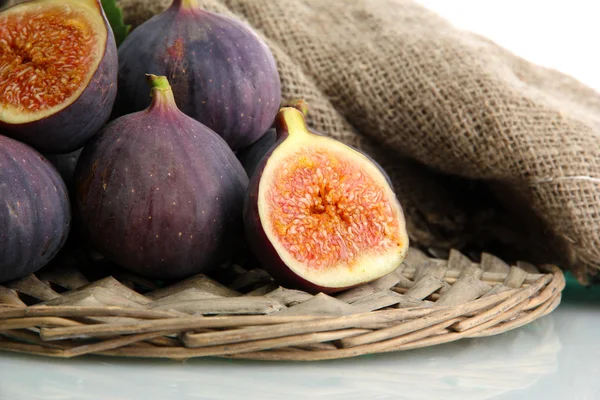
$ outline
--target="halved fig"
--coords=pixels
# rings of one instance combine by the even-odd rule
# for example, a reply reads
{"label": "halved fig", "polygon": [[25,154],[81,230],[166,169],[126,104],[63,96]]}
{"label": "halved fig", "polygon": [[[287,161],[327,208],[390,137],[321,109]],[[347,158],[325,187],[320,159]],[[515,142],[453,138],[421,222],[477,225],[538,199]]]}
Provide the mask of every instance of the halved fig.
{"label": "halved fig", "polygon": [[91,136],[95,134],[109,118],[116,97],[117,63],[117,53],[113,34],[105,16],[99,0],[35,0],[4,9],[0,15],[0,106],[0,131],[43,152],[50,153],[67,153],[82,147]]}
{"label": "halved fig", "polygon": [[280,284],[313,292],[333,293],[372,281],[392,271],[403,262],[409,246],[403,211],[385,174],[377,164],[364,154],[332,138],[308,130],[303,114],[296,109],[283,107],[277,115],[276,124],[279,139],[275,145],[263,158],[251,180],[244,208],[245,231],[249,245],[260,262]]}

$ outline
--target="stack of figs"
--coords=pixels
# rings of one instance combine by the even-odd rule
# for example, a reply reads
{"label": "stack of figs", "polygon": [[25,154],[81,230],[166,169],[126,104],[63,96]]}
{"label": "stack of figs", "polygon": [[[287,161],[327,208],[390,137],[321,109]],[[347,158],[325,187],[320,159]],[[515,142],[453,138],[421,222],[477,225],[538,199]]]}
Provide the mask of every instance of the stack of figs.
{"label": "stack of figs", "polygon": [[210,270],[249,250],[280,284],[315,292],[334,292],[372,281],[394,270],[406,256],[408,242],[403,213],[384,171],[364,153],[306,127],[304,102],[282,107],[280,79],[272,53],[251,28],[240,21],[201,9],[195,0],[174,0],[169,8],[133,30],[118,47],[99,0],[34,0],[0,11],[0,282],[21,278],[42,268],[62,249],[70,233],[111,262],[149,278],[177,280]]}

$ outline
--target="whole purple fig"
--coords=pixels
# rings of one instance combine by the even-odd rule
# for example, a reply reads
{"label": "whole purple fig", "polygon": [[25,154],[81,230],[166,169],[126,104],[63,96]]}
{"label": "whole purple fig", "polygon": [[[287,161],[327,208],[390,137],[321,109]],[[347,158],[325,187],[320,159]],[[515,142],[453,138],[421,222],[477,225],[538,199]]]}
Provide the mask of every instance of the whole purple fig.
{"label": "whole purple fig", "polygon": [[126,268],[146,276],[160,278],[183,278],[221,264],[238,248],[237,240],[242,238],[242,209],[248,178],[242,166],[224,140],[212,130],[181,112],[176,105],[167,78],[149,75],[148,79],[152,88],[152,103],[148,109],[115,119],[93,138],[80,155],[75,172],[76,211],[86,237],[94,248],[109,259]]}
{"label": "whole purple fig", "polygon": [[66,187],[59,174],[50,162],[28,145],[0,135],[0,282],[23,277],[37,271],[49,262],[65,244],[70,229],[71,213]]}
{"label": "whole purple fig", "polygon": [[150,102],[143,77],[147,73],[166,76],[171,84],[178,107],[186,114],[201,122],[222,136],[232,149],[236,151],[253,143],[270,127],[279,108],[281,99],[280,79],[273,56],[266,44],[246,25],[239,21],[201,9],[196,0],[175,0],[168,9],[136,28],[119,47],[119,64],[117,105],[114,110],[119,115],[144,109]]}

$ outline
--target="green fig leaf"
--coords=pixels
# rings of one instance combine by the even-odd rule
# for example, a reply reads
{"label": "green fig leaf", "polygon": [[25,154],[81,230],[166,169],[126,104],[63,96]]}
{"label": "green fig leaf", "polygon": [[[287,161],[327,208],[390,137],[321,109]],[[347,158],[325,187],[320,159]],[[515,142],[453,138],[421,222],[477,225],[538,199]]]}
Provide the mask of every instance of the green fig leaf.
{"label": "green fig leaf", "polygon": [[107,18],[113,31],[115,37],[116,45],[119,46],[126,38],[130,31],[131,26],[124,23],[122,10],[118,4],[116,0],[102,0],[101,3]]}

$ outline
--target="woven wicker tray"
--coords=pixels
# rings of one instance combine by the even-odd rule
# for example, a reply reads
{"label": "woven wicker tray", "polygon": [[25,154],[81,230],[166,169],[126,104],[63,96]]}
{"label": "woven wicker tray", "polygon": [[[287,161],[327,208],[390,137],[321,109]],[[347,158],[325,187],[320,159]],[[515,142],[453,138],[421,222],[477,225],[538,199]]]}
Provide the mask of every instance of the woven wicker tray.
{"label": "woven wicker tray", "polygon": [[562,272],[555,266],[536,266],[520,262],[512,266],[489,254],[483,254],[479,265],[457,251],[451,251],[447,259],[433,258],[413,247],[405,261],[396,271],[369,284],[331,296],[322,294],[314,295],[277,286],[263,270],[255,269],[247,270],[236,265],[219,269],[209,277],[198,275],[183,281],[165,285],[145,279],[122,270],[108,270],[110,275],[101,277],[108,267],[76,268],[70,262],[61,262],[34,275],[0,286],[0,350],[12,351],[67,358],[89,354],[180,359],[209,356],[267,360],[321,360],[419,348],[467,338],[495,335],[519,327],[551,312],[559,305],[565,282]]}

